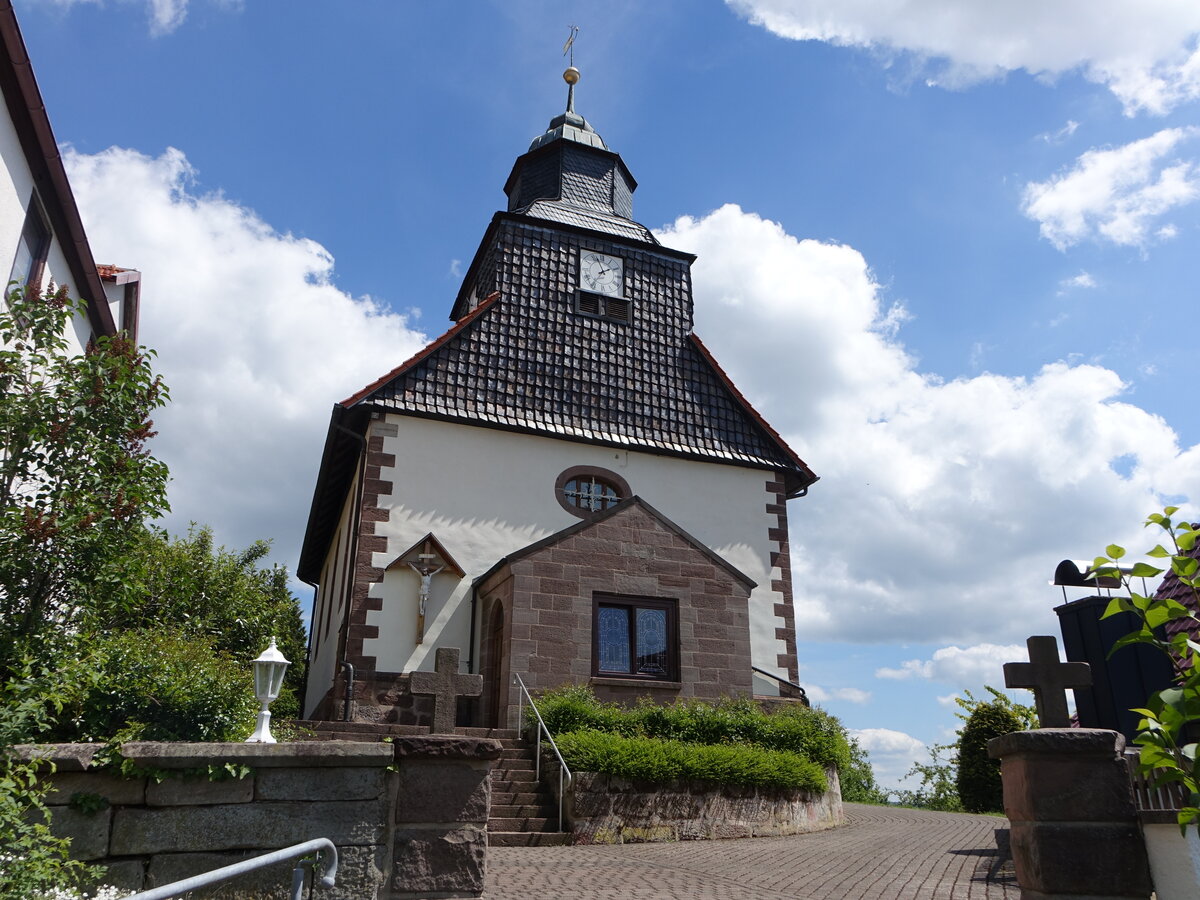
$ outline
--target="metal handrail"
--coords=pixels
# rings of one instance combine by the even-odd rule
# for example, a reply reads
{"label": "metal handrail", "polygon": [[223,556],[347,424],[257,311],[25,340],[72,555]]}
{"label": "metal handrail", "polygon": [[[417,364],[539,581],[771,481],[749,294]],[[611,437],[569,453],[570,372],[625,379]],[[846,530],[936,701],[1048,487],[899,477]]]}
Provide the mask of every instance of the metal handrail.
{"label": "metal handrail", "polygon": [[752,665],[752,670],[760,674],[773,679],[782,684],[787,685],[799,691],[801,697],[806,703],[808,700],[807,693],[803,687],[796,683],[778,676],[773,673]]}
{"label": "metal handrail", "polygon": [[[227,881],[246,873],[281,862],[314,853],[321,855],[328,853],[329,865],[320,880],[324,887],[334,887],[338,863],[337,849],[327,838],[319,838],[248,859],[195,876],[130,896],[127,900],[164,900],[182,895],[190,891]],[[301,900],[301,894],[304,884],[304,865],[315,866],[315,860],[302,860],[293,871],[293,882],[290,900]]]}
{"label": "metal handrail", "polygon": [[[573,782],[573,776],[566,764],[556,744],[521,677],[518,673],[513,673],[514,682],[520,687],[523,697],[527,700],[536,717],[538,724],[538,733],[535,742],[535,777],[540,783],[540,746],[542,733],[544,733],[559,763],[559,831],[563,832],[564,775],[565,773],[565,786],[568,790]],[[519,731],[524,729],[523,706],[522,696],[518,696],[518,715]]]}

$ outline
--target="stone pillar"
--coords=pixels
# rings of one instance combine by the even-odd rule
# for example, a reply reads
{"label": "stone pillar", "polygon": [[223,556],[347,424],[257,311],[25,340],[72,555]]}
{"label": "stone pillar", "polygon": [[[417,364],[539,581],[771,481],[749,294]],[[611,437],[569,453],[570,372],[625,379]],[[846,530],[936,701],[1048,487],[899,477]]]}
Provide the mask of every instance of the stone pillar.
{"label": "stone pillar", "polygon": [[483,893],[490,798],[490,771],[503,751],[498,740],[444,735],[395,737],[394,743],[398,780],[394,821],[392,864],[387,892],[380,895],[387,900],[435,897],[480,897]]}
{"label": "stone pillar", "polygon": [[1126,739],[1117,732],[1097,729],[1050,728],[1008,734],[989,741],[988,755],[1001,760],[1005,812],[1011,823],[1011,848],[1023,900],[1040,900],[1052,897],[1085,897],[1091,900],[1150,897],[1151,884],[1144,842],[1138,824],[1129,775],[1122,757]]}

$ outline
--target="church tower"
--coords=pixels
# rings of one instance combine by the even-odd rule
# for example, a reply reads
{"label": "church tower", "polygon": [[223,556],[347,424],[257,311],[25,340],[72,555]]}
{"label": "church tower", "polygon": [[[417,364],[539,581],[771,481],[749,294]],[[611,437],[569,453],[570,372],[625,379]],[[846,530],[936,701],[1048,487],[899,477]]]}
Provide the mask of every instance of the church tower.
{"label": "church tower", "polygon": [[423,722],[429,713],[406,688],[410,672],[432,669],[436,647],[459,647],[465,670],[484,675],[484,696],[460,712],[460,724],[505,725],[515,716],[515,675],[532,690],[586,682],[605,700],[736,695],[799,696],[785,501],[804,494],[817,477],[741,395],[692,330],[691,254],[663,246],[633,215],[634,178],[623,161],[573,107],[578,70],[567,69],[568,106],[516,161],[504,187],[508,207],[493,216],[452,306],[452,328],[413,357],[334,407],[299,568],[301,578],[318,586],[311,627],[307,716],[336,717],[349,663],[354,669],[355,717],[371,721]]}

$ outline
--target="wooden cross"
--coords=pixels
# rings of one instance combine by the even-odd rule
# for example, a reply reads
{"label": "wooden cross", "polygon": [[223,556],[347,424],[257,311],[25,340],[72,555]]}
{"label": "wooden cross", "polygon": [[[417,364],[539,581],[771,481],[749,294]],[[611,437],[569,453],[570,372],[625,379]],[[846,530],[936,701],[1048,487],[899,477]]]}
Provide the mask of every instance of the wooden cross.
{"label": "wooden cross", "polygon": [[483,689],[483,677],[476,674],[459,674],[459,648],[438,648],[436,652],[435,672],[412,672],[410,676],[409,689],[413,695],[434,695],[434,710],[431,734],[452,733],[455,727],[458,696],[480,696]]}
{"label": "wooden cross", "polygon": [[1032,636],[1026,639],[1030,663],[1004,663],[1005,685],[1010,688],[1027,688],[1034,692],[1040,728],[1070,727],[1070,720],[1065,690],[1091,687],[1092,681],[1089,664],[1078,662],[1060,662],[1056,638],[1052,636]]}

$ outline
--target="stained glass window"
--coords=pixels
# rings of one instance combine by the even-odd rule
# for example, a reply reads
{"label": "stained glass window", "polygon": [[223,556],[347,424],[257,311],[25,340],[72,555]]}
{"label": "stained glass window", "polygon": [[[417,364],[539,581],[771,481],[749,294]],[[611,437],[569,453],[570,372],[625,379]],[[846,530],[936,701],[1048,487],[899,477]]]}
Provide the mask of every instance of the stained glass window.
{"label": "stained glass window", "polygon": [[674,631],[675,602],[671,600],[605,597],[596,600],[595,629],[595,673],[669,680],[675,679],[675,661],[677,642]]}

